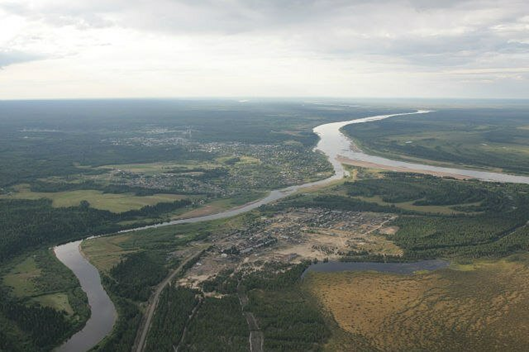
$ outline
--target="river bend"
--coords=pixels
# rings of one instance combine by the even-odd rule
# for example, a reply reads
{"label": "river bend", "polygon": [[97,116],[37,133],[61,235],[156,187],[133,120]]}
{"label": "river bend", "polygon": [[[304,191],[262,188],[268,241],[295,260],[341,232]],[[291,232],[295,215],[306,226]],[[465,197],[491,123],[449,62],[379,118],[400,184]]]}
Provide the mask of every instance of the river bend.
{"label": "river bend", "polygon": [[[253,210],[261,206],[286,197],[300,190],[316,186],[325,185],[342,178],[348,174],[337,157],[345,157],[352,160],[371,162],[380,165],[416,170],[430,171],[487,181],[518,183],[529,184],[529,177],[473,170],[442,167],[393,160],[366,154],[360,151],[351,149],[351,140],[341,132],[341,128],[350,124],[366,123],[403,115],[424,114],[432,112],[428,110],[419,110],[415,112],[372,116],[349,121],[330,123],[317,126],[313,130],[320,138],[315,150],[324,153],[332,164],[334,171],[334,175],[326,179],[318,181],[271,191],[267,197],[240,207],[210,215],[172,221],[125,230],[121,233],[173,225],[206,221],[228,218]],[[111,332],[117,317],[115,307],[102,286],[97,269],[86,260],[81,253],[79,248],[81,241],[76,241],[55,247],[56,256],[61,262],[71,269],[79,280],[82,288],[87,294],[92,314],[84,328],[75,334],[64,344],[57,349],[61,352],[68,352],[72,351],[81,352],[87,351],[98,343]]]}

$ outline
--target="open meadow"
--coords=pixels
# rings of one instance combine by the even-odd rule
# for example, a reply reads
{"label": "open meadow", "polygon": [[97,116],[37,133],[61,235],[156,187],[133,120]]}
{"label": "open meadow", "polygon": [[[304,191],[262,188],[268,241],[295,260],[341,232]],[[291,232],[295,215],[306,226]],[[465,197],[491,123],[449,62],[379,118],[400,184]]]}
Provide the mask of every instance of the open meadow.
{"label": "open meadow", "polygon": [[529,343],[529,257],[523,254],[496,261],[483,260],[434,272],[421,272],[411,275],[402,275],[368,272],[311,273],[305,278],[304,287],[320,302],[330,321],[334,321],[341,332],[336,332],[327,345],[327,350],[368,351],[525,351]]}

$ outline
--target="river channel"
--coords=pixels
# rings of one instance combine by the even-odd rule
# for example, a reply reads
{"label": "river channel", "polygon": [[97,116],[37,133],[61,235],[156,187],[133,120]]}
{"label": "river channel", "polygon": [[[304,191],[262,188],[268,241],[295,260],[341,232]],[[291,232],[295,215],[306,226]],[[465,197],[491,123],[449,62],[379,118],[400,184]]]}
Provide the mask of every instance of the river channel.
{"label": "river channel", "polygon": [[[364,123],[376,121],[398,116],[429,113],[429,110],[419,110],[415,112],[373,116],[354,120],[324,124],[312,129],[320,138],[315,150],[324,153],[332,164],[334,171],[334,175],[326,179],[273,191],[265,198],[239,207],[215,214],[192,218],[178,220],[125,230],[121,232],[129,232],[165,226],[214,220],[232,217],[255,209],[261,206],[286,197],[300,190],[316,186],[329,184],[346,176],[347,172],[337,158],[342,156],[352,160],[365,161],[382,165],[417,170],[432,171],[450,175],[467,177],[487,181],[521,183],[529,184],[529,177],[464,169],[449,168],[397,161],[370,155],[351,149],[351,140],[341,132],[341,128],[350,124]],[[72,351],[81,352],[86,351],[93,347],[111,332],[117,316],[115,308],[102,286],[97,269],[88,262],[81,253],[79,248],[81,241],[76,241],[55,247],[56,256],[61,262],[71,269],[79,280],[82,288],[87,294],[91,311],[91,316],[83,329],[75,334],[56,350],[62,352],[68,352]]]}

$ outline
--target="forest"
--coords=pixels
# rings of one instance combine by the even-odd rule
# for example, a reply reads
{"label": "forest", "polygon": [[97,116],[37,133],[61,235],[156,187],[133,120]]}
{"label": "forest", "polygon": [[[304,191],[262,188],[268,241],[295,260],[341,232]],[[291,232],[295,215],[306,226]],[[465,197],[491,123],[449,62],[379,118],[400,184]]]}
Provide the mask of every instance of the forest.
{"label": "forest", "polygon": [[158,308],[153,320],[151,329],[146,342],[145,351],[173,351],[175,347],[179,345],[183,337],[183,333],[189,318],[195,308],[201,302],[198,298],[198,293],[190,289],[168,285],[162,292],[158,304]]}
{"label": "forest", "polygon": [[195,317],[190,321],[187,333],[180,346],[182,351],[221,351],[226,352],[237,351],[249,351],[248,339],[249,333],[248,326],[244,317],[237,297],[233,295],[229,295],[221,298],[205,297],[197,312]]}
{"label": "forest", "polygon": [[126,228],[118,223],[128,220],[135,220],[139,218],[156,218],[168,212],[191,205],[190,200],[182,200],[169,203],[159,203],[153,206],[146,206],[138,210],[133,210],[119,214],[93,208],[83,201],[78,207],[56,208],[51,206],[51,201],[47,199],[33,200],[6,200],[0,199],[0,231],[2,235],[0,239],[0,263],[25,251],[45,245],[50,245],[88,237],[92,235],[107,234]]}
{"label": "forest", "polygon": [[143,315],[139,304],[148,300],[152,292],[153,287],[163,280],[167,274],[168,270],[163,262],[153,255],[145,252],[136,252],[128,255],[110,270],[109,275],[102,274],[102,282],[105,289],[109,292],[118,312],[118,319],[112,333],[94,349],[99,352],[130,351],[134,343]]}
{"label": "forest", "polygon": [[[245,274],[225,271],[220,273],[212,280],[202,283],[202,291],[196,291],[186,288],[169,286],[163,291],[147,341],[149,351],[173,351],[178,345],[178,350],[187,351],[248,351],[249,328],[244,314],[253,313],[259,322],[259,327],[264,336],[264,348],[268,351],[319,351],[331,333],[326,326],[320,311],[308,295],[301,288],[301,275],[310,263],[307,262],[299,265],[288,265],[276,263],[267,263],[262,270]],[[240,301],[240,295],[248,295],[249,303],[244,307]],[[221,297],[204,296],[204,292],[208,293],[215,292],[222,293]]]}
{"label": "forest", "polygon": [[322,313],[316,305],[301,287],[301,275],[311,262],[304,263],[285,268],[282,264],[269,263],[265,270],[252,273],[243,281],[245,288],[248,292],[249,300],[248,310],[254,313],[259,322],[265,338],[264,350],[275,351],[320,351],[330,335],[330,330],[323,318]]}
{"label": "forest", "polygon": [[164,265],[165,263],[158,258],[145,252],[139,252],[128,255],[110,270],[110,277],[107,276],[106,286],[113,292],[118,295],[136,301],[144,301],[148,300],[151,294],[151,288],[164,279],[168,272]]}

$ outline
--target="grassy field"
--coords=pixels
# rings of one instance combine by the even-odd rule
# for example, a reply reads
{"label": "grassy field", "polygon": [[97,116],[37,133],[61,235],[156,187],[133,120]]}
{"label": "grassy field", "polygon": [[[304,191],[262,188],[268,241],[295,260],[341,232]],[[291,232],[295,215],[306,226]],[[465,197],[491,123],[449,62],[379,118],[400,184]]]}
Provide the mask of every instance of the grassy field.
{"label": "grassy field", "polygon": [[51,294],[39,296],[34,298],[33,301],[43,306],[50,307],[60,311],[64,311],[69,315],[73,315],[74,313],[69,301],[68,295],[64,293],[54,293],[56,294]]}
{"label": "grassy field", "polygon": [[106,165],[98,167],[95,169],[115,170],[119,170],[134,173],[149,175],[156,175],[165,172],[169,172],[173,170],[185,171],[187,169],[192,169],[198,167],[205,169],[213,169],[219,166],[218,164],[213,162],[195,161],[189,161],[185,163],[173,162],[138,163],[130,164],[126,164]]}
{"label": "grassy field", "polygon": [[85,200],[89,202],[91,207],[102,210],[108,210],[117,213],[139,209],[145,206],[154,205],[161,202],[171,202],[185,198],[183,196],[172,194],[157,194],[150,196],[137,196],[128,193],[120,194],[105,193],[95,190],[81,190],[58,192],[32,192],[27,185],[22,185],[17,187],[17,192],[7,195],[0,195],[0,199],[36,199],[47,198],[53,201],[52,205],[55,207],[63,207],[78,206],[81,201]]}
{"label": "grassy field", "polygon": [[21,297],[25,297],[38,294],[38,290],[34,282],[34,280],[40,277],[42,270],[37,265],[34,256],[29,256],[22,261],[14,266],[3,278],[3,283],[12,288],[15,295]]}
{"label": "grassy field", "polygon": [[12,295],[19,299],[29,302],[34,302],[60,311],[64,311],[70,318],[77,322],[87,316],[86,296],[80,289],[78,281],[70,270],[65,267],[57,260],[52,251],[43,249],[24,256],[16,258],[2,269],[4,270],[1,280],[2,285],[10,289]]}
{"label": "grassy field", "polygon": [[89,259],[92,264],[100,271],[108,273],[111,268],[117,264],[123,256],[129,253],[133,253],[137,250],[127,250],[120,246],[120,244],[129,239],[131,235],[125,234],[126,235],[109,236],[86,240],[82,242],[82,251]]}
{"label": "grassy field", "polygon": [[304,282],[306,289],[319,300],[328,317],[338,325],[328,346],[328,350],[342,349],[352,351],[526,351],[529,345],[529,256],[525,254],[497,261],[477,261],[471,264],[455,265],[450,269],[416,274],[411,276],[368,272],[312,273]]}

